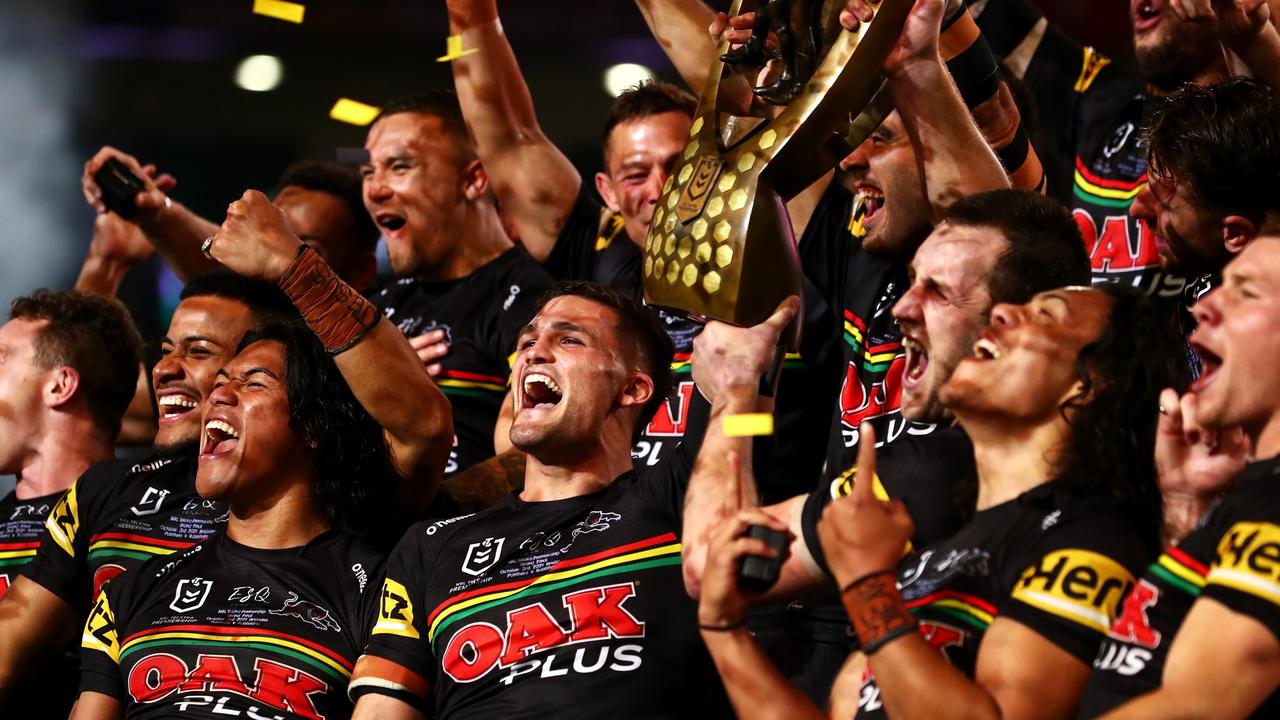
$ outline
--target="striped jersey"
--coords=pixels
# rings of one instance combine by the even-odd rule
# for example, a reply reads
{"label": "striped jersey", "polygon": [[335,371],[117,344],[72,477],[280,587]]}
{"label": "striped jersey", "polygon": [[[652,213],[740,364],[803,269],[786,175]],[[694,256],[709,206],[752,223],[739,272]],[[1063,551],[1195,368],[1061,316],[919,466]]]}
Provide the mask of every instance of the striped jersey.
{"label": "striped jersey", "polygon": [[350,683],[353,698],[366,693],[390,694],[439,718],[464,717],[546,718],[563,716],[569,707],[578,718],[728,717],[729,711],[723,689],[697,632],[695,604],[686,594],[682,578],[679,535],[682,494],[675,472],[637,476],[629,472],[601,492],[556,501],[524,502],[514,495],[478,514],[413,527],[390,557],[377,624]]}
{"label": "striped jersey", "polygon": [[[967,676],[973,678],[985,631],[997,617],[1008,617],[1019,622],[1086,664],[1091,662],[1109,626],[1119,614],[1120,602],[1151,556],[1129,519],[1106,499],[1079,496],[1054,481],[1032,489],[1011,500],[980,511],[953,537],[908,555],[898,567],[898,582],[904,602],[919,622],[919,631],[931,645]],[[874,677],[874,657],[864,675],[857,717],[885,717],[884,704]]]}
{"label": "striped jersey", "polygon": [[384,561],[382,556],[357,539],[336,531],[326,532],[301,547],[267,550],[248,547],[229,538],[223,528],[202,542],[170,558],[156,558],[107,585],[96,600],[82,635],[81,691],[97,692],[120,700],[124,718],[192,717],[219,720],[227,717],[319,720],[348,717],[351,710],[345,687],[374,620]]}
{"label": "striped jersey", "polygon": [[20,501],[13,490],[0,501],[0,599],[24,567],[33,560],[39,546],[40,535],[44,528],[46,520],[55,503],[61,498],[62,492]]}
{"label": "striped jersey", "polygon": [[73,606],[86,612],[105,581],[154,557],[171,555],[200,541],[226,521],[225,506],[199,497],[195,490],[196,457],[189,455],[161,455],[142,460],[108,460],[90,467],[54,507],[46,521],[36,556],[22,571],[26,576]]}
{"label": "striped jersey", "polygon": [[[1125,598],[1120,616],[1115,619],[1093,661],[1093,670],[1081,700],[1081,717],[1095,717],[1160,686],[1169,649],[1184,618],[1198,597],[1209,597],[1233,611],[1253,617],[1280,637],[1280,482],[1280,457],[1248,465],[1232,490],[1176,547],[1168,548],[1153,562]],[[1251,717],[1274,717],[1280,714],[1280,693],[1271,695]]]}

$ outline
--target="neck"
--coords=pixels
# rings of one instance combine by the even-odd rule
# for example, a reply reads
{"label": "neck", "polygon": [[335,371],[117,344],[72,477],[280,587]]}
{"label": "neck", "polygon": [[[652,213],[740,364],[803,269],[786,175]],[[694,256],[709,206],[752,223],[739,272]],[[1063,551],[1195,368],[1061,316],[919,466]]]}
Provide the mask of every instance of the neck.
{"label": "neck", "polygon": [[417,275],[418,279],[428,281],[448,281],[466,277],[511,248],[513,244],[503,229],[496,210],[486,203],[468,205],[453,224],[442,234],[448,247],[445,256]]}
{"label": "neck", "polygon": [[329,524],[312,490],[311,477],[304,482],[291,483],[285,491],[274,497],[242,505],[232,502],[227,529],[228,537],[246,546],[262,549],[284,549],[302,546],[328,529]]}
{"label": "neck", "polygon": [[594,447],[579,447],[561,457],[536,451],[530,452],[527,459],[524,488],[519,495],[521,499],[528,502],[538,502],[564,499],[590,494],[605,489],[618,477],[633,467],[630,452],[629,434],[624,442],[608,442],[602,435]]}
{"label": "neck", "polygon": [[1029,425],[1011,423],[1002,418],[961,418],[961,423],[973,443],[979,483],[977,510],[983,510],[1013,499],[1025,492],[1052,479],[1056,451],[1064,445],[1069,431],[1061,417],[1056,415],[1048,421]]}
{"label": "neck", "polygon": [[16,475],[15,496],[21,500],[45,496],[66,490],[93,464],[114,457],[113,445],[88,419],[74,418],[59,418],[50,423],[50,431],[42,433],[41,441],[28,453]]}
{"label": "neck", "polygon": [[1259,427],[1248,432],[1253,458],[1258,459],[1268,459],[1280,455],[1280,408],[1266,422]]}

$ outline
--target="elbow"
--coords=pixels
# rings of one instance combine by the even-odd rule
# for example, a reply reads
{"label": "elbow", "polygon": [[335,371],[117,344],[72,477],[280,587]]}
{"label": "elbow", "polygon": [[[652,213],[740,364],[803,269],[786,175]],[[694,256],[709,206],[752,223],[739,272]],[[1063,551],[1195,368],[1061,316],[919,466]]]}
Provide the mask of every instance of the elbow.
{"label": "elbow", "polygon": [[705,563],[705,552],[701,552],[696,546],[692,547],[685,545],[682,563],[682,573],[686,592],[690,598],[697,602],[700,598],[701,585]]}

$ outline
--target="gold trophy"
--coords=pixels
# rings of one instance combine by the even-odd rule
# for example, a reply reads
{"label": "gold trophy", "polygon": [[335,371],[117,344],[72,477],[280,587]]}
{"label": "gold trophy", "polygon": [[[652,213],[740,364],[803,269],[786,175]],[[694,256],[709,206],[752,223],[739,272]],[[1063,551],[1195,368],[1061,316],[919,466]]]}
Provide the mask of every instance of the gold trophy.
{"label": "gold trophy", "polygon": [[[874,5],[875,18],[852,33],[840,27],[838,17],[845,0],[763,0],[751,41],[731,51],[724,40],[710,70],[686,146],[665,186],[646,239],[643,266],[646,302],[685,314],[746,326],[765,321],[785,296],[801,294],[801,269],[785,202],[829,171],[876,127],[887,111],[877,94],[883,84],[881,68],[898,38],[913,0],[882,0]],[[771,24],[777,33],[783,74],[775,83],[752,90],[764,101],[784,107],[771,119],[727,115],[719,110],[720,89],[727,63],[760,64],[771,55],[763,45]],[[799,322],[792,324],[786,343],[793,350],[798,344]],[[739,14],[743,0],[733,0],[729,15]]]}

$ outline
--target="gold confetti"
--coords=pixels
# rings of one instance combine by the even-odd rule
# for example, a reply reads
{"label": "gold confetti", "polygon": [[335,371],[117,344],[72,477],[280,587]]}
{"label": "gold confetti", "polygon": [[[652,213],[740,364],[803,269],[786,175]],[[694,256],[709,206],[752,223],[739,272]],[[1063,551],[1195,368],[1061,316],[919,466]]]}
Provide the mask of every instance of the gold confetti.
{"label": "gold confetti", "polygon": [[726,437],[739,437],[773,435],[774,429],[773,416],[768,413],[749,413],[726,416],[723,421],[723,432]]}
{"label": "gold confetti", "polygon": [[436,59],[437,62],[449,62],[462,57],[478,52],[478,49],[464,49],[461,35],[452,35],[447,38],[446,54]]}
{"label": "gold confetti", "polygon": [[361,126],[367,125],[374,121],[380,112],[380,108],[346,98],[340,98],[334,105],[329,114],[332,119],[351,124]]}
{"label": "gold confetti", "polygon": [[281,0],[254,0],[253,13],[297,24],[302,23],[306,7],[298,3]]}

